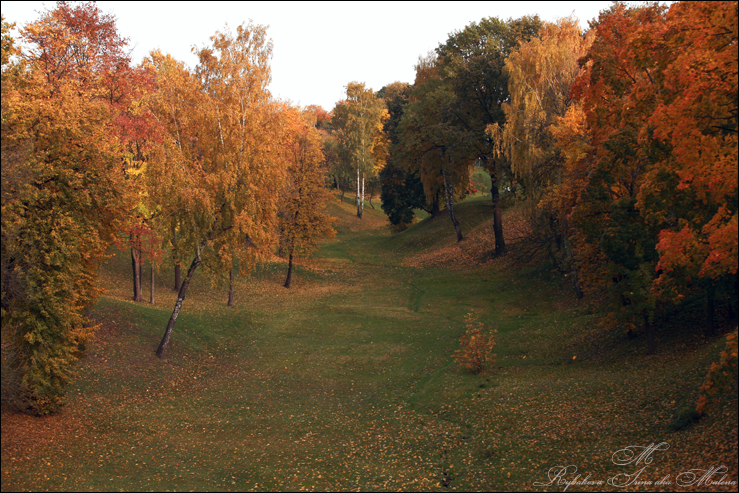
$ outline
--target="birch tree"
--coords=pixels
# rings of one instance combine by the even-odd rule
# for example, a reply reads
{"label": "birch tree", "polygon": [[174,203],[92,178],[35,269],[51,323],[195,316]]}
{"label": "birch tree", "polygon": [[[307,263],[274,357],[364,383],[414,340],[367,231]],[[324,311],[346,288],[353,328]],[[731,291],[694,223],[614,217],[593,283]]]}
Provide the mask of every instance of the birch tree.
{"label": "birch tree", "polygon": [[[179,64],[165,60],[159,79],[162,101],[160,117],[167,122],[173,145],[169,151],[167,164],[177,185],[168,206],[178,227],[177,244],[179,249],[192,252],[193,259],[182,282],[174,308],[156,355],[162,357],[166,351],[175,324],[194,273],[203,262],[211,262],[213,266],[230,265],[233,258],[238,257],[241,270],[247,272],[258,258],[269,254],[276,240],[278,193],[285,178],[285,170],[278,153],[279,113],[266,88],[270,80],[271,41],[266,40],[266,27],[251,24],[238,26],[235,35],[228,31],[215,33],[210,45],[198,50],[199,63],[194,74],[190,74]],[[168,68],[174,65],[173,70],[186,89],[177,97],[177,88],[168,88],[172,81],[166,77]]]}
{"label": "birch tree", "polygon": [[357,217],[362,218],[364,206],[364,199],[365,183],[369,177],[376,177],[384,165],[386,157],[388,144],[383,129],[384,122],[388,117],[388,113],[384,106],[383,100],[377,97],[373,90],[367,87],[362,83],[352,82],[347,85],[346,92],[347,96],[346,100],[336,106],[334,113],[334,126],[339,130],[337,134],[340,145],[356,173],[357,187]]}

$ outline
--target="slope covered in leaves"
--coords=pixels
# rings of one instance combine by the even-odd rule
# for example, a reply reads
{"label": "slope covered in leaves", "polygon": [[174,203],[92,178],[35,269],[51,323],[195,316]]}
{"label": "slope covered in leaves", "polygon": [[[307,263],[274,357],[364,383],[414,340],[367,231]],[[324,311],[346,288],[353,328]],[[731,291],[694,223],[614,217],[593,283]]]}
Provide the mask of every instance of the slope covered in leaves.
{"label": "slope covered in leaves", "polygon": [[[457,269],[469,269],[492,262],[495,243],[493,225],[491,220],[492,208],[489,196],[473,196],[459,203],[455,208],[457,217],[466,238],[459,243],[449,232],[454,229],[445,210],[435,217],[428,217],[401,235],[398,240],[401,250],[406,256],[404,264],[416,267],[441,267]],[[505,210],[503,221],[506,227],[504,232],[506,244],[515,241],[522,236],[524,224],[521,210]]]}
{"label": "slope covered in leaves", "polygon": [[[725,345],[722,337],[707,341],[666,330],[657,333],[659,352],[644,356],[644,341],[599,329],[596,303],[576,300],[569,289],[540,269],[515,269],[502,258],[473,266],[434,261],[423,267],[413,265],[413,257],[439,255],[455,237],[447,217],[420,223],[399,234],[391,234],[369,207],[360,223],[350,204],[333,202],[328,210],[337,217],[338,239],[324,243],[313,259],[297,265],[293,289],[281,288],[287,268],[283,261],[260,265],[250,279],[239,281],[235,308],[226,308],[227,287],[197,276],[167,357],[161,361],[153,356],[174,300],[169,273],[159,275],[157,306],[130,302],[127,258],[113,257],[104,270],[108,291],[94,311],[102,327],[82,365],[68,406],[58,415],[41,419],[4,414],[2,433],[2,490],[433,490],[563,490],[564,484],[550,483],[551,468],[570,465],[567,481],[579,474],[603,485],[571,486],[567,490],[673,490],[678,475],[689,470],[726,466],[726,481],[737,481],[737,398],[736,389],[699,423],[681,422],[681,409],[693,407],[707,368]],[[464,373],[451,359],[470,311],[498,332],[498,369],[482,376]],[[667,443],[670,449],[655,451],[638,480],[655,482],[669,476],[672,485],[640,484],[618,489],[605,483],[644,466],[617,466],[612,454],[628,447]],[[485,230],[489,215],[488,202],[460,203],[460,218],[470,223],[469,245]],[[684,490],[735,490],[735,486],[701,484]],[[696,323],[689,312],[676,316],[679,325]]]}

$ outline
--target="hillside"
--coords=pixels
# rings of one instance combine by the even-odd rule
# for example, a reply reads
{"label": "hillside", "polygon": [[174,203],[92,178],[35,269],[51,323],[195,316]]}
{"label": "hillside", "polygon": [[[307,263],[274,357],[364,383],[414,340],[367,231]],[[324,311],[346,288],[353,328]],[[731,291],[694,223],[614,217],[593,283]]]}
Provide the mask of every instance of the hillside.
{"label": "hillside", "polygon": [[[98,303],[94,315],[101,325],[62,414],[44,418],[4,414],[2,440],[2,490],[433,490],[563,490],[550,469],[568,465],[566,480],[589,477],[596,484],[571,485],[567,491],[622,489],[607,485],[608,479],[640,470],[643,464],[615,465],[611,458],[619,450],[667,443],[670,450],[656,450],[642,473],[629,490],[674,490],[677,476],[687,470],[726,466],[726,482],[737,479],[737,388],[704,419],[689,425],[680,417],[693,406],[707,369],[726,344],[723,335],[710,340],[675,326],[658,332],[658,354],[646,357],[644,340],[600,328],[597,300],[577,300],[568,284],[541,267],[515,267],[507,258],[491,259],[489,198],[473,197],[458,204],[458,214],[466,239],[457,245],[447,215],[424,219],[402,233],[391,234],[381,210],[367,207],[360,222],[348,197],[346,203],[332,202],[328,208],[336,219],[337,239],[325,242],[313,258],[299,261],[291,290],[282,287],[287,265],[280,259],[257,268],[251,278],[238,281],[236,307],[226,308],[227,287],[210,281],[205,271],[197,274],[174,331],[169,353],[162,361],[153,356],[174,303],[169,271],[157,274],[156,306],[130,301],[129,260],[121,253],[111,258],[101,273],[108,292]],[[466,374],[453,360],[467,313],[475,313],[486,326],[497,329],[497,368],[488,374]],[[685,489],[735,491],[736,485],[701,485]],[[508,209],[503,220],[515,226],[516,212]],[[670,485],[653,484],[669,475]]]}

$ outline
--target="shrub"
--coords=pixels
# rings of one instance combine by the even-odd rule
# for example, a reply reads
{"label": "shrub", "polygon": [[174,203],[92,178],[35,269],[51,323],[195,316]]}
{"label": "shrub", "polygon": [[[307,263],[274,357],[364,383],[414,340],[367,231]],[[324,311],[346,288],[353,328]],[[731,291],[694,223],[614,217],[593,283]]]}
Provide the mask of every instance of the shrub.
{"label": "shrub", "polygon": [[467,330],[460,339],[461,349],[456,351],[453,357],[464,369],[473,373],[484,373],[490,370],[494,366],[496,359],[496,355],[492,352],[496,344],[495,337],[496,330],[491,331],[486,329],[483,323],[477,321],[478,315],[469,312],[465,317],[465,325]]}
{"label": "shrub", "polygon": [[680,409],[670,425],[670,429],[674,432],[681,430],[697,422],[701,419],[702,414],[695,409],[689,406]]}
{"label": "shrub", "polygon": [[719,362],[711,364],[710,368],[705,381],[701,387],[698,401],[696,411],[699,415],[705,414],[709,409],[711,404],[716,401],[719,395],[729,390],[737,377],[738,358],[737,355],[738,340],[739,329],[727,335],[727,339],[726,348],[722,351]]}

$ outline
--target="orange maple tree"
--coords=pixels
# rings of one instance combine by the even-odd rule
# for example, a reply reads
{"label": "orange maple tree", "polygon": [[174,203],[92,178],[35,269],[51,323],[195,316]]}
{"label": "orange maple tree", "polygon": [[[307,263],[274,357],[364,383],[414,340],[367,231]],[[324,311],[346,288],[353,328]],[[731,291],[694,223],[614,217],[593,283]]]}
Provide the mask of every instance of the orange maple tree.
{"label": "orange maple tree", "polygon": [[707,331],[712,332],[713,291],[718,284],[731,285],[737,274],[737,98],[737,39],[735,2],[692,2],[663,7],[655,5],[631,8],[618,4],[602,14],[595,25],[595,42],[582,62],[585,72],[574,84],[573,94],[581,103],[587,129],[582,153],[568,165],[574,170],[577,162],[585,163],[585,179],[573,211],[586,244],[604,259],[591,272],[613,295],[614,306],[628,319],[643,318],[646,326],[658,300],[677,301],[692,289],[706,292],[709,316]]}
{"label": "orange maple tree", "polygon": [[656,141],[671,151],[647,173],[640,202],[653,215],[651,219],[665,225],[661,230],[657,247],[660,253],[658,268],[661,274],[654,285],[659,292],[673,299],[682,298],[687,278],[706,280],[710,290],[715,283],[737,278],[738,249],[737,207],[738,157],[737,119],[739,114],[737,95],[738,78],[737,17],[738,4],[734,2],[682,2],[672,6],[665,19],[664,26],[653,35],[663,37],[664,63],[658,105],[649,120]]}

